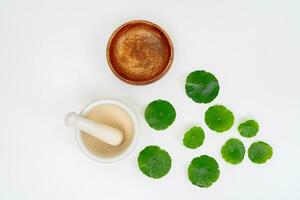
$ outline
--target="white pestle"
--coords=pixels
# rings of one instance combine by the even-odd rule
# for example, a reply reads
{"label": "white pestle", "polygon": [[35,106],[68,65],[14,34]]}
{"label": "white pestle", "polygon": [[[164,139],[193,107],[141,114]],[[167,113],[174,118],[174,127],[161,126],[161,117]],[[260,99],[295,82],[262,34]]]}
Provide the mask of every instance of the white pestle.
{"label": "white pestle", "polygon": [[123,139],[123,135],[122,131],[118,129],[99,122],[95,122],[91,120],[76,114],[75,112],[71,112],[66,115],[65,120],[66,125],[74,127],[84,132],[101,140],[104,142],[109,144],[115,146],[119,145],[122,141]]}

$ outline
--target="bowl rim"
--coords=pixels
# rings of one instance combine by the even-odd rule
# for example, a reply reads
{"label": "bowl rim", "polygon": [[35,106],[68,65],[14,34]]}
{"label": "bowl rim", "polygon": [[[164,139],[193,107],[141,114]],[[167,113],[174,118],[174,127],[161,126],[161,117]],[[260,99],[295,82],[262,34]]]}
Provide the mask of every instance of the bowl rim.
{"label": "bowl rim", "polygon": [[[106,58],[109,66],[112,72],[121,80],[127,83],[134,85],[144,85],[152,83],[158,80],[164,76],[167,73],[171,66],[173,62],[174,56],[174,49],[173,44],[169,36],[165,30],[158,25],[152,22],[145,20],[132,20],[125,23],[124,23],[115,30],[111,35],[108,41],[107,47],[106,50]],[[151,79],[143,81],[139,81],[137,82],[126,78],[120,75],[115,69],[112,63],[110,58],[110,54],[111,44],[117,33],[125,27],[133,24],[145,24],[154,27],[162,33],[167,40],[168,44],[170,48],[170,56],[167,64],[163,71],[158,75]]]}

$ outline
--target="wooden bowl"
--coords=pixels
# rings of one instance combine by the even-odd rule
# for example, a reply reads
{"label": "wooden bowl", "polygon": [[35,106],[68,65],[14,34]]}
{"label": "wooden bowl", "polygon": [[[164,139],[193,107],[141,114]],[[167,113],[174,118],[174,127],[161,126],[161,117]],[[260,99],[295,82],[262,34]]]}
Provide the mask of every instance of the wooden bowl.
{"label": "wooden bowl", "polygon": [[125,82],[136,85],[140,85],[152,83],[162,77],[169,69],[172,63],[174,51],[172,43],[167,33],[162,28],[155,24],[148,21],[140,20],[134,20],[126,23],[120,26],[110,37],[107,47],[107,60],[111,69],[116,76]]}

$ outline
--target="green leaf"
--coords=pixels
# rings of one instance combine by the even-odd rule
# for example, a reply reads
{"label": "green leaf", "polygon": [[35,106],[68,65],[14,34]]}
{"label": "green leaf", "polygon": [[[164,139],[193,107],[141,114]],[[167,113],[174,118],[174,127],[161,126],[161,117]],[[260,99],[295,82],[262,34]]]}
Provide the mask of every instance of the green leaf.
{"label": "green leaf", "polygon": [[251,145],[248,150],[248,156],[251,161],[257,164],[262,164],[264,163],[271,158],[273,154],[273,150],[271,146],[265,142],[259,141],[252,144]]}
{"label": "green leaf", "polygon": [[193,184],[200,187],[205,187],[205,188],[209,187],[215,182],[218,180],[220,173],[219,167],[217,161],[213,158],[206,155],[202,155],[202,156],[194,158],[190,164],[188,168],[188,177],[192,184]]}
{"label": "green leaf", "polygon": [[138,165],[140,169],[143,173],[149,177],[156,179],[160,178],[166,175],[169,171],[171,167],[172,160],[167,151],[164,150],[157,146],[147,146],[139,153],[138,160]]}
{"label": "green leaf", "polygon": [[203,129],[200,127],[194,126],[185,133],[183,140],[183,144],[187,147],[193,149],[195,149],[202,145],[205,138],[205,135]]}
{"label": "green leaf", "polygon": [[150,103],[145,110],[144,116],[146,120],[150,127],[156,130],[163,130],[169,127],[174,121],[176,117],[176,112],[172,104],[167,101],[163,100],[157,100]]}
{"label": "green leaf", "polygon": [[230,139],[222,146],[221,153],[224,160],[229,163],[234,164],[238,164],[242,162],[244,158],[245,154],[245,146],[239,139],[233,138],[231,139]]}
{"label": "green leaf", "polygon": [[191,72],[188,76],[186,80],[185,88],[187,96],[191,98],[194,101],[198,103],[208,103],[212,101],[212,100],[216,98],[219,92],[219,85],[218,81],[214,75],[210,73],[203,70],[199,71],[198,69],[197,71]]}
{"label": "green leaf", "polygon": [[205,113],[205,121],[207,125],[210,129],[220,133],[223,132],[224,132],[230,129],[234,123],[234,118],[233,113],[224,106],[220,105],[216,105],[208,108],[208,109]]}
{"label": "green leaf", "polygon": [[250,138],[256,136],[257,132],[259,131],[259,127],[258,123],[254,120],[248,120],[242,123],[238,126],[238,130],[241,136],[248,138]]}

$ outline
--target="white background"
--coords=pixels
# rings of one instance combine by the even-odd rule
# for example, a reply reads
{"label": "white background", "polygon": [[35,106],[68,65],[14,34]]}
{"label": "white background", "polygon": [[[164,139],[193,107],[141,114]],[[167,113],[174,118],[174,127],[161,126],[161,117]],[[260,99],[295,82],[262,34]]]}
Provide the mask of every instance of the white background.
{"label": "white background", "polygon": [[[220,199],[224,200],[283,199],[300,200],[300,104],[300,60],[300,1],[282,0],[220,1],[212,0],[182,1],[178,3],[173,0],[130,1],[100,0],[89,1],[61,0],[42,1],[38,0],[0,0],[0,126],[0,200],[31,200],[70,199],[74,200],[107,199],[111,200],[122,199]],[[115,164],[101,164],[87,158],[79,149],[74,138],[74,130],[64,126],[64,115],[70,111],[79,111],[90,102],[107,97],[116,98],[128,104],[133,108],[140,120],[141,136],[137,147],[129,157]],[[115,77],[107,65],[105,51],[109,36],[120,24],[135,19],[146,19],[161,25],[169,34],[174,44],[175,52],[174,62],[169,72],[160,80],[150,85],[137,87],[122,82]],[[241,165],[233,166],[225,163],[220,156],[220,149],[223,143],[231,137],[240,137],[247,147],[253,142],[261,139],[274,147],[274,157],[266,165],[256,165],[250,162],[247,155]],[[214,73],[219,80],[221,89],[218,97],[209,105],[196,104],[185,95],[184,86],[186,75],[195,69],[203,69]],[[136,161],[138,153],[141,149],[150,144],[156,144],[169,151],[173,161],[172,169],[167,176],[158,180],[149,179],[139,171]],[[187,178],[186,169],[192,158],[204,154],[212,156],[219,162],[221,173],[219,180],[211,187],[207,189],[193,186]],[[169,100],[175,106],[177,113],[176,121],[169,129],[159,132],[151,130],[143,119],[143,110],[149,102],[159,98]],[[224,134],[217,134],[208,130],[204,123],[203,115],[207,107],[214,104],[224,104],[234,112],[236,120],[234,127]],[[183,133],[193,125],[200,125],[206,130],[206,139],[204,145],[196,150],[189,150],[181,144]],[[236,131],[238,123],[250,117],[260,121],[260,131],[256,138],[250,139],[241,138]]]}

